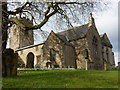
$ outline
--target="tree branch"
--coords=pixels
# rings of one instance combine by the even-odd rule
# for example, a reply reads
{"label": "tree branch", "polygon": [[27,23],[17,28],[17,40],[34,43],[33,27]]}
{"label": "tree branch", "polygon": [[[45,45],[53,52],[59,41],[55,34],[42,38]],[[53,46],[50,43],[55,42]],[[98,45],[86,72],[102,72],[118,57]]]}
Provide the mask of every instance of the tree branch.
{"label": "tree branch", "polygon": [[19,25],[20,27],[25,28],[25,25],[20,22],[18,18],[10,18],[9,21],[12,22],[13,22]]}
{"label": "tree branch", "polygon": [[26,27],[25,26],[26,30],[30,30],[33,29],[31,30],[41,28],[49,19],[49,18],[58,12],[58,10],[55,10],[52,12],[44,18],[44,19],[40,24],[31,26],[30,27]]}
{"label": "tree branch", "polygon": [[[31,30],[40,28],[45,24],[46,24],[50,17],[57,13],[61,13],[59,14],[64,15],[65,20],[66,19],[70,26],[72,26],[72,24],[70,22],[69,18],[64,11],[65,10],[62,10],[59,6],[60,4],[64,5],[71,4],[75,5],[76,4],[82,5],[86,5],[89,3],[87,2],[82,2],[84,3],[76,2],[46,2],[48,5],[47,9],[44,13],[45,17],[44,18],[38,25],[26,26],[20,23],[18,19],[10,19],[10,21],[12,21],[16,23],[22,27],[24,27],[26,31],[27,30]],[[16,11],[17,12],[12,12],[10,13],[15,14],[23,11],[23,10],[26,6],[26,5],[30,3],[26,2],[21,8],[17,8]]]}
{"label": "tree branch", "polygon": [[12,15],[15,15],[21,13],[22,11],[26,6],[27,5],[29,4],[30,5],[32,4],[30,2],[26,2],[22,7],[17,8],[15,12],[11,11],[6,12]]}
{"label": "tree branch", "polygon": [[[60,1],[62,2],[53,2],[53,4],[78,4],[82,5],[88,3],[86,2],[81,3],[77,2],[64,2]],[[48,2],[46,3],[50,3],[52,2]]]}

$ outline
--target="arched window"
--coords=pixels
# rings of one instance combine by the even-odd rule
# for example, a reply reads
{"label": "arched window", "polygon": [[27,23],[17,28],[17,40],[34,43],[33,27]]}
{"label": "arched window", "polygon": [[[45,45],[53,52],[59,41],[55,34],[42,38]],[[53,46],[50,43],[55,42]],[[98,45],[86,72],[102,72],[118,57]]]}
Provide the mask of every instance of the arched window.
{"label": "arched window", "polygon": [[55,61],[56,59],[56,53],[54,49],[50,49],[50,61]]}
{"label": "arched window", "polygon": [[85,59],[88,59],[89,57],[88,49],[85,49]]}
{"label": "arched window", "polygon": [[107,60],[109,60],[109,52],[107,47],[106,50]]}
{"label": "arched window", "polygon": [[93,49],[93,53],[95,58],[97,56],[98,50],[97,51],[98,47],[98,41],[96,37],[94,36],[92,41]]}

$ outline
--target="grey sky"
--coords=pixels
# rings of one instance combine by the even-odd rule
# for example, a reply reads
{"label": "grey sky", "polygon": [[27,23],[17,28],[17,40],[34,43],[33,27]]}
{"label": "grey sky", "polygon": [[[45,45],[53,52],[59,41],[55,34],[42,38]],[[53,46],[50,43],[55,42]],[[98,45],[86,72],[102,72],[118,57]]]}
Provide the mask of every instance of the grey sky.
{"label": "grey sky", "polygon": [[96,25],[100,34],[104,33],[108,33],[107,34],[113,46],[113,49],[115,57],[115,62],[117,66],[118,58],[118,1],[120,0],[111,0],[112,4],[111,8],[106,11],[103,12],[99,15],[95,16],[96,20]]}

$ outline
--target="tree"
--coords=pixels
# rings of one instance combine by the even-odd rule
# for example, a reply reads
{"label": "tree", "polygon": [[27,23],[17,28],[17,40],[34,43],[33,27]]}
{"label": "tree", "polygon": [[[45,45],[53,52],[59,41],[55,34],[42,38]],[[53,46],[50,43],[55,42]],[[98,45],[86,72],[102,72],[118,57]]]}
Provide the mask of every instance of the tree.
{"label": "tree", "polygon": [[[23,28],[25,29],[23,30],[34,30],[39,29],[48,23],[51,17],[55,17],[58,19],[54,20],[58,22],[57,24],[59,27],[59,24],[65,24],[69,27],[72,27],[74,23],[75,24],[76,24],[81,20],[80,15],[87,15],[91,12],[101,10],[106,6],[108,2],[103,2],[103,0],[98,1],[94,0],[91,1],[91,0],[82,1],[78,0],[74,0],[74,2],[69,1],[71,0],[63,1],[51,1],[47,0],[49,1],[32,2],[2,2],[2,49],[5,50],[6,48],[7,41],[8,37],[8,29],[11,23],[16,23]],[[30,26],[26,26],[19,22],[18,16],[19,16],[19,18],[23,17],[30,18],[34,21],[34,25]],[[101,7],[102,4],[102,9]]]}

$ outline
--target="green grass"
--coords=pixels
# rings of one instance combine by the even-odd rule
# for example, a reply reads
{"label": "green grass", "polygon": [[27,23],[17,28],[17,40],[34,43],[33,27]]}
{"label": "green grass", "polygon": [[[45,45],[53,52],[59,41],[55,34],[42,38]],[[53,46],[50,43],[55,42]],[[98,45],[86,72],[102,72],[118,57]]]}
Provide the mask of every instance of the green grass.
{"label": "green grass", "polygon": [[118,88],[118,72],[117,70],[107,71],[93,71],[77,70],[50,70],[46,71],[18,71],[18,76],[10,77],[3,78],[3,88]]}

